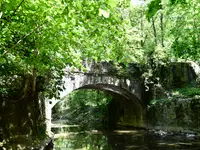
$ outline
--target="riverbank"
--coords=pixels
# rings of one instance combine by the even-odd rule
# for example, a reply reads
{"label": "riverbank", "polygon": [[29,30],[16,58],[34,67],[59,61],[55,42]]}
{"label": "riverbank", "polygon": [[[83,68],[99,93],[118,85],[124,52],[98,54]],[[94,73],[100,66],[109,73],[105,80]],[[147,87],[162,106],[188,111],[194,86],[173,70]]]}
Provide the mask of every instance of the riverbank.
{"label": "riverbank", "polygon": [[38,138],[27,135],[16,135],[14,136],[8,140],[2,140],[0,143],[0,149],[5,150],[14,150],[12,149],[21,150],[43,150],[48,143],[50,143],[50,142],[53,137],[46,136],[45,138]]}

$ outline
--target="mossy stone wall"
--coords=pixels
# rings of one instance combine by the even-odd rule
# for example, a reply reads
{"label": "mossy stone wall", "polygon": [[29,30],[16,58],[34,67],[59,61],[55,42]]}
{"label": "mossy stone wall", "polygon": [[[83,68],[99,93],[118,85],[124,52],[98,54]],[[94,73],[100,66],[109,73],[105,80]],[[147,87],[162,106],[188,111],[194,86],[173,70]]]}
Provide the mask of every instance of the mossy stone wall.
{"label": "mossy stone wall", "polygon": [[147,124],[148,128],[155,128],[165,130],[184,131],[195,131],[199,132],[200,130],[200,96],[195,98],[180,99],[161,101],[156,103],[149,106],[148,105],[147,114],[148,122]]}

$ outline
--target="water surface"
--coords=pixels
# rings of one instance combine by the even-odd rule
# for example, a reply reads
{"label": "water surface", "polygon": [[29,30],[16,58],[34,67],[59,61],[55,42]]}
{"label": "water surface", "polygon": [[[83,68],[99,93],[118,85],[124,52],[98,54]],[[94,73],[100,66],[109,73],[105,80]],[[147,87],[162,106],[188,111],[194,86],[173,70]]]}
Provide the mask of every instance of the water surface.
{"label": "water surface", "polygon": [[88,131],[70,132],[66,132],[64,133],[62,128],[62,132],[56,131],[55,138],[54,142],[56,150],[112,150],[200,150],[200,139],[196,137],[191,137],[176,135],[156,135],[151,133],[146,130],[121,130],[109,131],[103,132],[94,130],[92,131]]}

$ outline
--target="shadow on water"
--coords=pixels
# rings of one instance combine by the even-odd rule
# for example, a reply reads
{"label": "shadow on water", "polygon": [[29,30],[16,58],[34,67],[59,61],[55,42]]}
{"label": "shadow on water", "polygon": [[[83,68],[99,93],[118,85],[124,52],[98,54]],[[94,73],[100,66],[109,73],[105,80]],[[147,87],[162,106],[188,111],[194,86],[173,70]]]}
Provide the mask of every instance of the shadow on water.
{"label": "shadow on water", "polygon": [[[147,130],[139,130],[132,129],[130,130],[126,129],[122,130],[106,131],[100,131],[96,130],[86,131],[81,130],[78,126],[65,125],[64,127],[58,126],[52,129],[55,133],[54,140],[49,142],[49,144],[44,148],[40,149],[38,148],[34,150],[200,150],[200,138],[195,136],[196,137],[189,137],[182,135],[170,135],[168,134],[160,135],[150,132]],[[22,150],[20,149],[27,150],[33,150],[28,143],[29,147],[19,147],[14,148],[13,145],[7,145],[6,149],[5,148],[1,149],[1,144],[0,146],[0,150]]]}
{"label": "shadow on water", "polygon": [[55,135],[54,146],[55,144],[55,150],[73,150],[77,149],[78,150],[199,150],[200,148],[200,139],[194,138],[188,138],[184,136],[177,136],[179,135],[174,136],[170,135],[160,136],[153,134],[145,130],[119,130],[102,132],[95,130],[93,131],[89,131],[61,133]]}

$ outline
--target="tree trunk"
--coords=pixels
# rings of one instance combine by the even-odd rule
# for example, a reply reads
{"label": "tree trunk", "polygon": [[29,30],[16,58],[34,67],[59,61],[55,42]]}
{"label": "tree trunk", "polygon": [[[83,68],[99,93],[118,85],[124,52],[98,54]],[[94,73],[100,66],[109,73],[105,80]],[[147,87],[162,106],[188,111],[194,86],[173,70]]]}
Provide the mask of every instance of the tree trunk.
{"label": "tree trunk", "polygon": [[152,17],[152,25],[154,38],[155,45],[157,45],[157,35],[156,30],[154,17]]}
{"label": "tree trunk", "polygon": [[161,44],[163,48],[164,46],[164,34],[163,21],[163,14],[161,13],[160,17],[160,21],[161,35]]}
{"label": "tree trunk", "polygon": [[[27,75],[22,83],[24,85],[23,89],[21,89],[22,92],[17,95],[15,95],[14,99],[13,97],[9,98],[8,96],[5,100],[0,101],[0,129],[1,130],[2,127],[3,133],[0,131],[0,135],[1,137],[1,133],[3,137],[3,139],[8,139],[14,136],[23,135],[31,135],[37,137],[43,135],[45,135],[45,117],[44,110],[40,110],[45,108],[41,105],[44,103],[39,103],[39,99],[38,96],[39,92],[36,86],[33,86],[34,84],[37,85],[37,83],[32,83],[37,81],[36,78],[33,82],[33,76]],[[35,87],[35,91],[33,94],[33,87]],[[7,94],[12,96],[12,93]]]}

